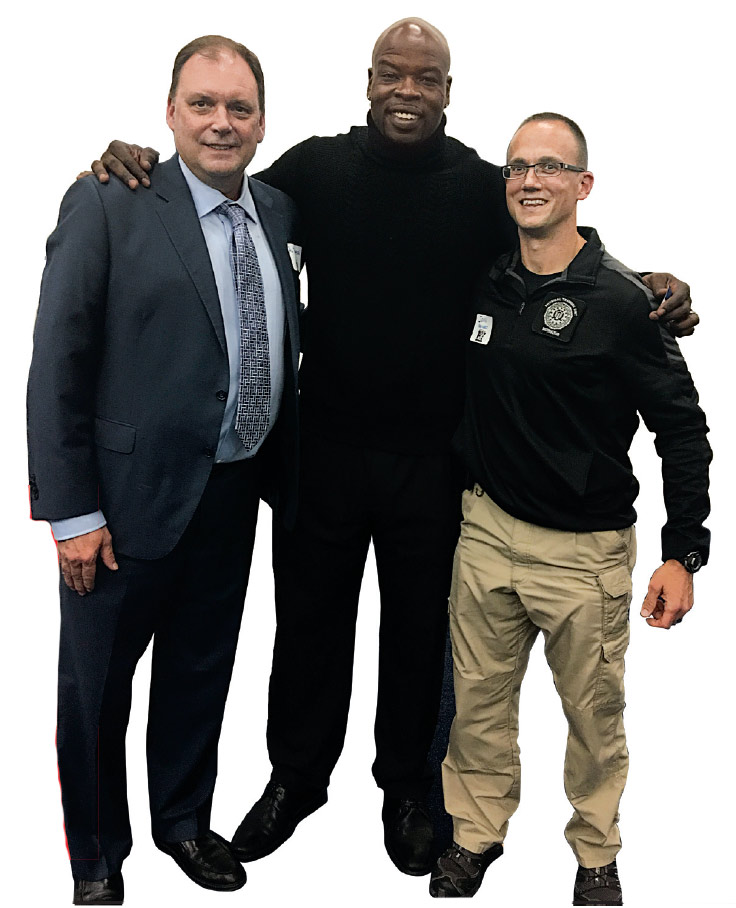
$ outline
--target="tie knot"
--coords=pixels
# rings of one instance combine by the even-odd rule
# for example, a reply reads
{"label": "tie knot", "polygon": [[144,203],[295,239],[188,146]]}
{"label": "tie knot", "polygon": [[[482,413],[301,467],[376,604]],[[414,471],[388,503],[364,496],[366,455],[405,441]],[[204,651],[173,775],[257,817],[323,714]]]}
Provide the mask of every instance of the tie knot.
{"label": "tie knot", "polygon": [[233,227],[237,227],[245,223],[246,219],[246,215],[244,210],[238,203],[231,201],[226,201],[217,206],[215,212],[225,215],[230,221]]}

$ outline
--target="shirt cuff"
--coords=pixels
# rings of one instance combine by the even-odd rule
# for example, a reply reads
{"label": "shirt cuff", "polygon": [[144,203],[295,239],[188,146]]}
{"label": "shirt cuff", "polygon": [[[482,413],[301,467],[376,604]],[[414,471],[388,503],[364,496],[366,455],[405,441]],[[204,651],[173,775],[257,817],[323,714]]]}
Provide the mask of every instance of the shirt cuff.
{"label": "shirt cuff", "polygon": [[63,541],[78,536],[89,533],[106,525],[106,521],[102,511],[98,510],[96,512],[66,519],[50,521],[52,532],[56,542]]}

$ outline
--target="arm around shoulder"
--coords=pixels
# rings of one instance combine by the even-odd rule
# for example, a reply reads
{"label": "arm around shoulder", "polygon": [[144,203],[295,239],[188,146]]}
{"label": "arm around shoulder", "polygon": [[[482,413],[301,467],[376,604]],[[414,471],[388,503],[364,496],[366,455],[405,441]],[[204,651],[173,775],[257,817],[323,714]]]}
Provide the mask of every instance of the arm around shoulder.
{"label": "arm around shoulder", "polygon": [[290,148],[268,167],[255,175],[257,179],[285,193],[291,198],[298,202],[303,187],[309,179],[309,167],[306,156],[310,143],[314,141],[315,136]]}

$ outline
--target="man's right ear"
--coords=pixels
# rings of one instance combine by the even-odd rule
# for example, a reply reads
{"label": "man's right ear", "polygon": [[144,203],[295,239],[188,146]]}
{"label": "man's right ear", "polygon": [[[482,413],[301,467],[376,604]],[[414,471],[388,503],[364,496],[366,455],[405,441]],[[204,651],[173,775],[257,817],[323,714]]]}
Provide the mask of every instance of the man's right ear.
{"label": "man's right ear", "polygon": [[166,108],[166,122],[169,127],[173,132],[174,127],[174,123],[173,116],[174,118],[175,107],[174,102],[172,98],[168,98]]}
{"label": "man's right ear", "polygon": [[368,77],[367,94],[367,98],[370,102],[371,98],[371,91],[373,75],[373,71],[372,67],[368,69]]}

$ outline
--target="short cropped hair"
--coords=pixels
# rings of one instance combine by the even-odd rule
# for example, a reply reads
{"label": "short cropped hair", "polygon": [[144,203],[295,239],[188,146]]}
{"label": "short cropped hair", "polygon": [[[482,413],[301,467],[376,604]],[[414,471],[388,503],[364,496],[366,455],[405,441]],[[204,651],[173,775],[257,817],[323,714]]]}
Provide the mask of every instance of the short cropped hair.
{"label": "short cropped hair", "polygon": [[578,165],[587,169],[588,165],[588,151],[586,138],[578,125],[571,119],[563,115],[552,112],[540,112],[532,115],[526,118],[520,125],[517,130],[521,128],[528,123],[536,121],[557,121],[562,122],[567,125],[574,137],[578,146]]}
{"label": "short cropped hair", "polygon": [[176,56],[173,68],[171,86],[169,92],[169,100],[173,99],[177,89],[181,71],[185,63],[197,53],[210,59],[216,59],[222,51],[228,51],[241,57],[249,66],[256,81],[259,107],[261,113],[265,113],[265,92],[263,71],[256,55],[245,46],[226,37],[218,35],[207,35],[195,39],[182,48]]}

